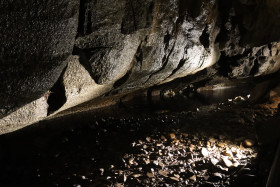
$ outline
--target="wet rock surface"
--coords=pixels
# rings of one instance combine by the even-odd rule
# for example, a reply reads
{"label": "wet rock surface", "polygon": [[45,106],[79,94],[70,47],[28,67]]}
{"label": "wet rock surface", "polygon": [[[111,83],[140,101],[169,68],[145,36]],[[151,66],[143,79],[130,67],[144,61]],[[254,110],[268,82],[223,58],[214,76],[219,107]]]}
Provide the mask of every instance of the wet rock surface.
{"label": "wet rock surface", "polygon": [[266,181],[272,161],[274,152],[274,144],[264,145],[259,141],[256,131],[256,124],[265,122],[277,114],[275,109],[269,109],[258,105],[248,106],[245,100],[233,98],[226,102],[201,106],[196,109],[194,105],[186,110],[182,108],[169,112],[167,106],[163,111],[155,105],[138,105],[139,100],[133,105],[126,103],[122,105],[52,120],[40,123],[32,128],[24,129],[15,133],[0,136],[1,162],[1,173],[0,177],[3,184],[10,186],[26,186],[172,186],[265,186]]}

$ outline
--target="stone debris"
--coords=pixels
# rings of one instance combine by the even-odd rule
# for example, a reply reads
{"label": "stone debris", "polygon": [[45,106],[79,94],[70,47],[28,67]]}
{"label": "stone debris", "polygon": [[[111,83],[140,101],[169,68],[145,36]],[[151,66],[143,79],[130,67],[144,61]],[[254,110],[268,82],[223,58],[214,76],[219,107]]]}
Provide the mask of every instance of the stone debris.
{"label": "stone debris", "polygon": [[170,136],[171,139],[175,139],[176,137],[177,136],[173,133],[171,133]]}
{"label": "stone debris", "polygon": [[[94,142],[93,146],[91,146],[84,151],[82,147],[77,150],[77,154],[86,155],[90,153],[88,160],[90,163],[83,165],[83,161],[78,161],[72,166],[65,155],[71,155],[72,153],[66,154],[56,150],[53,154],[54,160],[64,159],[68,161],[64,168],[76,168],[75,165],[81,165],[81,168],[85,168],[88,172],[84,172],[75,171],[70,174],[69,180],[80,180],[86,183],[94,183],[106,186],[205,186],[234,186],[235,181],[241,180],[243,181],[256,175],[256,163],[259,145],[255,136],[255,128],[251,125],[252,121],[248,120],[244,117],[245,124],[236,123],[236,119],[246,116],[255,116],[256,114],[239,109],[235,112],[231,111],[225,111],[224,107],[227,107],[229,103],[225,103],[218,106],[221,110],[217,112],[223,112],[223,120],[217,120],[216,112],[217,106],[210,108],[212,113],[205,115],[205,110],[209,112],[207,108],[201,107],[199,113],[195,112],[196,108],[193,109],[195,114],[190,117],[188,114],[183,112],[175,115],[171,114],[161,114],[155,117],[130,117],[102,119],[89,125],[91,141],[86,140],[86,142]],[[69,140],[65,141],[60,141],[63,146],[73,143],[72,134],[77,134],[82,132],[76,129],[64,136]],[[44,176],[44,173],[38,171],[36,175]],[[245,179],[237,178],[246,174]],[[250,172],[244,169],[241,168],[250,168]],[[59,153],[58,157],[54,156]]]}
{"label": "stone debris", "polygon": [[227,167],[231,167],[232,166],[232,162],[226,157],[223,157],[222,159],[224,163]]}
{"label": "stone debris", "polygon": [[189,179],[195,182],[196,180],[196,176],[194,175],[189,178]]}
{"label": "stone debris", "polygon": [[154,176],[154,174],[150,172],[146,172],[148,173],[146,174],[149,178],[153,178]]}
{"label": "stone debris", "polygon": [[215,165],[220,161],[214,158],[212,158],[211,161],[212,164]]}
{"label": "stone debris", "polygon": [[209,155],[208,150],[206,148],[202,148],[201,152],[204,157],[208,157]]}
{"label": "stone debris", "polygon": [[253,140],[247,139],[245,140],[244,141],[244,145],[247,147],[252,147],[255,143]]}

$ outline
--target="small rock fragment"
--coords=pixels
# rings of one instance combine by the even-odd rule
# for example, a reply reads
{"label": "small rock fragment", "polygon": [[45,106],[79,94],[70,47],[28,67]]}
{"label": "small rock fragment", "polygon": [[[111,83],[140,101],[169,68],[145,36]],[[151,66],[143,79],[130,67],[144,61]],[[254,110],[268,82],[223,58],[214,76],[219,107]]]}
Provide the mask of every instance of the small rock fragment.
{"label": "small rock fragment", "polygon": [[232,164],[232,166],[237,167],[241,164],[240,163],[236,161]]}
{"label": "small rock fragment", "polygon": [[233,155],[231,151],[229,150],[225,151],[223,153],[224,156],[228,156],[233,157]]}
{"label": "small rock fragment", "polygon": [[213,172],[213,176],[218,178],[221,179],[223,178],[221,174],[222,173],[216,173],[218,172],[214,173]]}
{"label": "small rock fragment", "polygon": [[132,165],[134,160],[134,158],[132,156],[129,160],[129,164]]}
{"label": "small rock fragment", "polygon": [[143,176],[140,174],[134,174],[133,177],[136,178]]}
{"label": "small rock fragment", "polygon": [[171,133],[170,136],[171,139],[175,139],[176,137],[174,133]]}
{"label": "small rock fragment", "polygon": [[194,175],[189,178],[189,179],[195,182],[196,180],[196,176]]}
{"label": "small rock fragment", "polygon": [[148,159],[146,159],[144,160],[145,164],[149,164],[150,162],[150,160]]}
{"label": "small rock fragment", "polygon": [[232,166],[232,162],[226,157],[224,157],[222,158],[224,163],[227,167],[231,167]]}
{"label": "small rock fragment", "polygon": [[146,174],[149,178],[153,178],[154,176],[154,174],[150,172],[146,172],[148,173]]}
{"label": "small rock fragment", "polygon": [[247,139],[245,141],[244,139],[244,144],[246,147],[250,147],[254,146],[255,142],[253,140]]}
{"label": "small rock fragment", "polygon": [[159,172],[158,173],[163,176],[167,177],[168,173],[167,171],[159,170]]}
{"label": "small rock fragment", "polygon": [[208,157],[209,155],[208,150],[206,148],[202,148],[201,153],[204,157]]}
{"label": "small rock fragment", "polygon": [[104,169],[102,168],[99,169],[101,173],[102,176],[104,172]]}
{"label": "small rock fragment", "polygon": [[175,177],[170,177],[170,179],[177,181],[179,181],[179,179]]}
{"label": "small rock fragment", "polygon": [[225,144],[221,142],[219,142],[218,145],[220,147],[225,147]]}
{"label": "small rock fragment", "polygon": [[212,158],[211,161],[212,164],[215,165],[220,161],[214,158]]}

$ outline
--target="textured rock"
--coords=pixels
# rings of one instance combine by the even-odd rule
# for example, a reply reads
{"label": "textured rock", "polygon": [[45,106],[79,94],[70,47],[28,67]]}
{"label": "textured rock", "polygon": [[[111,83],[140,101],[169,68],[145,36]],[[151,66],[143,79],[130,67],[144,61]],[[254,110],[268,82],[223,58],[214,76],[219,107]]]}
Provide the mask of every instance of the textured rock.
{"label": "textured rock", "polygon": [[222,55],[219,64],[221,67],[221,74],[231,77],[238,78],[242,78],[252,76],[264,75],[276,72],[280,69],[279,64],[279,43],[275,43],[280,40],[280,27],[279,16],[280,2],[276,0],[261,1],[261,0],[254,1],[248,0],[234,0],[230,1],[219,1],[219,12],[221,25],[221,29],[216,42],[218,42]]}
{"label": "textured rock", "polygon": [[219,63],[223,72],[222,73],[223,75],[234,78],[243,78],[255,76],[266,75],[271,74],[277,72],[280,68],[280,43],[274,42],[267,45],[262,46],[258,47],[254,47],[247,50],[243,49],[244,51],[238,55],[232,56],[230,55],[228,56],[224,53]]}
{"label": "textured rock", "polygon": [[43,119],[48,116],[47,115],[48,107],[47,100],[48,92],[46,95],[24,106],[7,116],[1,119],[0,120],[0,134],[8,133],[19,129]]}
{"label": "textured rock", "polygon": [[91,100],[108,92],[112,89],[113,85],[97,85],[92,78],[86,69],[80,64],[79,59],[77,56],[72,56],[70,62],[69,60],[68,66],[65,71],[62,78],[62,85],[64,88],[66,100],[65,104],[60,108],[57,112],[68,109],[69,108],[90,100]]}
{"label": "textured rock", "polygon": [[[111,0],[63,0],[58,2],[51,0],[37,1],[18,1],[0,2],[0,81],[0,119],[28,103],[41,97],[50,90],[48,115],[67,109],[105,94],[111,94],[124,93],[165,83],[178,78],[194,74],[208,67],[212,66],[210,73],[198,75],[205,75],[204,80],[208,76],[222,75],[227,78],[241,78],[264,75],[274,73],[280,69],[280,27],[279,16],[280,2],[276,0],[231,0],[227,1],[217,0]],[[215,67],[211,65],[218,63]]]}
{"label": "textured rock", "polygon": [[[106,1],[93,1],[87,2],[83,5],[86,11],[85,15],[80,23],[79,31],[80,35],[77,39],[75,44],[78,49],[78,55],[84,54],[87,58],[84,62],[85,66],[89,69],[97,84],[107,84],[116,83],[114,86],[120,90],[136,89],[150,86],[194,73],[215,63],[219,57],[219,52],[215,46],[214,42],[219,30],[215,25],[216,23],[217,9],[215,5],[215,1],[201,1],[197,2],[193,1],[188,2],[175,0],[153,1],[136,0],[128,1],[121,1],[117,3]],[[194,5],[196,8],[189,8]],[[106,7],[104,11],[102,9]]]}
{"label": "textured rock", "polygon": [[40,1],[30,0],[26,1],[14,0],[12,1],[0,1],[0,8],[0,63],[0,118],[4,116],[23,105],[39,98],[48,90],[52,87],[66,65],[67,59],[72,52],[75,37],[77,29],[79,6],[79,0],[64,0],[60,1],[48,0]]}

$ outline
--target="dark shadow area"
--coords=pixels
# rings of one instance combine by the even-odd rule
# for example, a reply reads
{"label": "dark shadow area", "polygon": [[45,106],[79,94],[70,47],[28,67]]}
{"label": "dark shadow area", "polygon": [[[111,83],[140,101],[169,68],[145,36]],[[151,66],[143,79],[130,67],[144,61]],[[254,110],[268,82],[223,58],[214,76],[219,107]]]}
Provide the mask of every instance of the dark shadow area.
{"label": "dark shadow area", "polygon": [[57,82],[54,85],[50,90],[50,94],[47,101],[48,105],[49,105],[48,110],[48,115],[52,114],[53,113],[59,109],[65,104],[67,99],[65,93],[65,88],[62,81],[63,81],[63,76],[66,69],[65,68]]}
{"label": "dark shadow area", "polygon": [[[238,167],[226,167],[221,159],[218,163],[219,167],[212,164],[211,159],[201,155],[201,148],[209,146],[220,147],[217,151],[226,150],[218,145],[222,143],[227,147],[236,146],[239,150],[245,139],[251,139],[257,142],[254,124],[264,119],[265,112],[254,110],[250,106],[230,103],[206,105],[202,104],[197,111],[198,104],[189,103],[181,99],[172,98],[150,102],[142,98],[137,98],[136,100],[124,103],[125,107],[114,106],[67,116],[42,122],[10,134],[0,136],[0,176],[1,184],[5,186],[111,186],[118,184],[125,184],[125,186],[163,186],[167,184],[174,186],[187,185],[206,186],[212,185],[235,186],[263,186],[266,181],[271,162],[266,149],[273,155],[273,149],[265,145],[265,149],[257,144],[248,150],[244,148],[248,157],[240,158]],[[163,170],[169,173],[164,177],[160,174]],[[252,121],[248,120],[249,116],[258,116]],[[258,152],[261,153],[259,157],[251,156]],[[211,151],[211,158],[216,155],[215,151]],[[149,177],[149,173],[154,173],[154,177]],[[180,180],[172,178],[179,175]],[[190,179],[196,174],[196,180]],[[240,118],[245,122],[239,123]],[[220,173],[215,177],[213,173]]]}

